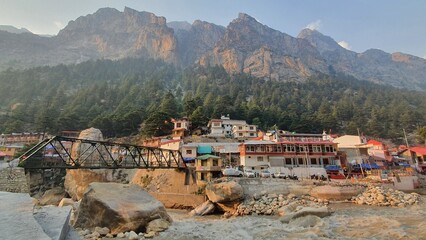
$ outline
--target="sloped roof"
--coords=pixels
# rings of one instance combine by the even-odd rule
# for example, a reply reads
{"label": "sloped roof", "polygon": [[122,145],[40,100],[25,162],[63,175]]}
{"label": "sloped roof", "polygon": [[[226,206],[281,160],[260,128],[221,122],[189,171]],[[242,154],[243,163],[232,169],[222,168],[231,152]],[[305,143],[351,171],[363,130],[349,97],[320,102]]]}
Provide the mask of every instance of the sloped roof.
{"label": "sloped roof", "polygon": [[426,147],[422,147],[418,146],[419,147],[414,147],[410,148],[410,151],[412,151],[418,154],[425,155],[426,155]]}
{"label": "sloped roof", "polygon": [[370,140],[366,143],[369,144],[377,146],[381,146],[384,144],[380,142],[375,140]]}

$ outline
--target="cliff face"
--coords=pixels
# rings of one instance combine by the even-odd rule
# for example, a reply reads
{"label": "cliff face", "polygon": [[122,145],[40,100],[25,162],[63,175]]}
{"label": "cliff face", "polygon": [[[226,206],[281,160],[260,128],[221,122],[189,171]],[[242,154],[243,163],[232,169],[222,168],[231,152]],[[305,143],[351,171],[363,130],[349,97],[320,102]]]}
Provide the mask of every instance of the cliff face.
{"label": "cliff face", "polygon": [[426,90],[426,60],[421,58],[401,53],[390,54],[376,49],[371,49],[362,53],[357,53],[343,48],[331,38],[313,30],[305,29],[296,38],[263,25],[247,14],[241,14],[227,26],[227,28],[203,21],[197,20],[192,24],[185,22],[174,22],[166,23],[166,19],[147,12],[140,12],[126,7],[123,12],[110,8],[103,8],[92,14],[80,17],[71,22],[54,37],[43,37],[29,33],[12,33],[0,30],[0,71],[9,67],[20,68],[38,66],[77,63],[93,59],[119,59],[129,57],[155,58],[183,67],[199,64],[205,66],[223,66],[228,72],[235,73],[244,72],[257,77],[281,81],[301,81],[316,73],[334,74],[341,73],[353,76],[359,79],[411,89]]}
{"label": "cliff face", "polygon": [[163,17],[158,17],[151,13],[145,12],[140,12],[126,7],[122,13],[115,9],[105,8],[99,10],[94,14],[79,18],[74,21],[69,22],[66,28],[60,31],[56,39],[69,51],[78,51],[81,55],[90,58],[102,58],[117,59],[127,57],[145,57],[157,59],[161,59],[167,62],[176,63],[176,41],[173,30],[166,25],[166,19]]}
{"label": "cliff face", "polygon": [[246,72],[258,77],[263,77],[278,80],[297,80],[306,78],[316,72],[323,72],[327,71],[326,65],[319,53],[308,41],[302,39],[298,39],[270,28],[258,22],[253,18],[245,14],[240,14],[238,18],[231,22],[227,28],[225,34],[216,45],[212,52],[206,54],[200,58],[199,63],[202,65],[220,65],[230,72]]}
{"label": "cliff face", "polygon": [[331,66],[335,71],[350,75],[362,80],[366,80],[382,84],[389,84],[396,87],[401,87],[409,89],[426,90],[426,60],[418,57],[402,53],[394,53],[390,54],[377,49],[370,49],[362,53],[357,53],[346,49],[342,47],[330,37],[324,35],[314,30],[305,29],[300,33],[298,37],[306,40],[316,47],[329,66]]}

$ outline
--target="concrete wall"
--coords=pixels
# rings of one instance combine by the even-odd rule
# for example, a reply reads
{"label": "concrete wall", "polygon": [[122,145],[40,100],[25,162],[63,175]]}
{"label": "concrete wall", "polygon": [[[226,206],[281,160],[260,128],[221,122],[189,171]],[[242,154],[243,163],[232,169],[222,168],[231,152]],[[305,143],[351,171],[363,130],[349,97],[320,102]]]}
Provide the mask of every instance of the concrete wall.
{"label": "concrete wall", "polygon": [[298,195],[304,195],[309,193],[314,186],[311,182],[307,182],[290,180],[279,179],[267,178],[235,178],[238,182],[243,188],[245,197],[251,197],[255,194],[259,194],[263,192],[266,193],[271,193],[282,194],[286,195],[292,193]]}

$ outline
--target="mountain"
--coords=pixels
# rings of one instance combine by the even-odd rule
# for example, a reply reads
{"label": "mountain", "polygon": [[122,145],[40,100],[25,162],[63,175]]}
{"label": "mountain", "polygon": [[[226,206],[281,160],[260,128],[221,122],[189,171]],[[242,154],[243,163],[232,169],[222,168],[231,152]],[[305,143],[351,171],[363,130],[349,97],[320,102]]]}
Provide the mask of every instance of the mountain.
{"label": "mountain", "polygon": [[140,12],[126,7],[123,12],[110,8],[103,8],[92,14],[80,17],[72,21],[54,37],[43,37],[28,32],[18,34],[0,30],[0,71],[9,68],[25,68],[44,65],[73,64],[99,59],[150,58],[164,61],[183,68],[198,64],[204,66],[221,66],[230,73],[247,73],[256,77],[278,81],[303,81],[311,76],[321,73],[333,75],[340,74],[351,76],[360,79],[393,86],[426,91],[426,60],[418,57],[402,53],[387,53],[373,48],[362,53],[358,53],[345,49],[330,37],[314,30],[304,29],[296,38],[260,23],[254,18],[246,14],[242,13],[226,27],[198,20],[191,24],[187,22],[166,22],[165,17],[160,17],[148,12]]}
{"label": "mountain", "polygon": [[176,41],[173,30],[167,26],[165,17],[158,17],[151,13],[145,12],[140,12],[126,7],[123,12],[110,8],[102,8],[92,15],[77,18],[75,21],[70,21],[66,27],[58,33],[57,39],[66,50],[78,52],[83,56],[90,58],[98,58],[119,59],[129,57],[145,57],[164,60],[172,63],[176,63]]}
{"label": "mountain", "polygon": [[181,61],[181,65],[186,66],[196,63],[199,57],[207,53],[212,51],[218,41],[224,36],[225,32],[225,28],[222,26],[220,26],[210,23],[204,21],[196,20],[193,24],[184,28],[174,28],[176,36],[178,41],[178,53]]}
{"label": "mountain", "polygon": [[346,49],[342,47],[330,37],[326,36],[315,30],[305,29],[299,33],[298,38],[307,40],[318,50],[327,63],[334,71],[350,75],[356,78],[370,81],[382,84],[388,84],[397,87],[401,87],[411,89],[426,90],[426,61],[425,59],[402,53],[394,53],[390,54],[378,49],[370,49],[362,53],[357,53]]}
{"label": "mountain", "polygon": [[19,29],[13,26],[7,25],[0,25],[0,31],[4,31],[17,34],[24,33],[31,33],[28,29],[24,28],[21,28]]}
{"label": "mountain", "polygon": [[214,49],[200,58],[199,63],[206,66],[221,65],[229,72],[233,73],[238,72],[245,72],[257,77],[268,78],[276,80],[286,80],[303,79],[317,72],[327,72],[327,66],[317,50],[307,41],[295,38],[268,27],[258,22],[252,17],[246,14],[240,13],[238,18],[232,21],[227,28],[224,36],[216,45]]}

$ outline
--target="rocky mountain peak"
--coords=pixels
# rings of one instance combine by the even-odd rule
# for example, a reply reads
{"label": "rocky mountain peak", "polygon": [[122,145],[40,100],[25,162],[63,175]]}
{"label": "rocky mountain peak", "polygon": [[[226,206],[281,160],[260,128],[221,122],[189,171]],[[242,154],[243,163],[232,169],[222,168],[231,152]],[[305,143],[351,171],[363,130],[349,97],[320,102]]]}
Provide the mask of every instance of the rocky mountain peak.
{"label": "rocky mountain peak", "polygon": [[301,39],[305,39],[306,40],[315,47],[316,47],[321,54],[328,51],[343,50],[343,49],[335,40],[328,36],[324,35],[318,31],[307,28],[305,28],[299,33],[297,37]]}

